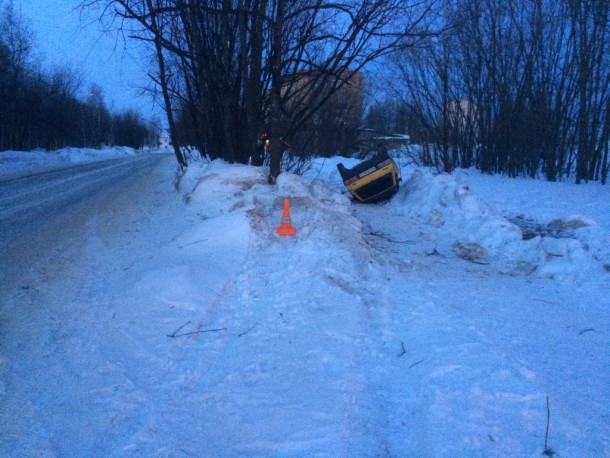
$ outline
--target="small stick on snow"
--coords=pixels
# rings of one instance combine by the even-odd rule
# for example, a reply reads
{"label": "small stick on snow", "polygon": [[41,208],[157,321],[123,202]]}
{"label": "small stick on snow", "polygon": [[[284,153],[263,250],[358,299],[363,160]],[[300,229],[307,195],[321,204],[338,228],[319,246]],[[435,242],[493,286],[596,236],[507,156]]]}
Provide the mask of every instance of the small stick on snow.
{"label": "small stick on snow", "polygon": [[216,332],[225,331],[228,329],[226,328],[212,329],[208,329],[188,332],[180,334],[177,333],[192,322],[190,321],[189,321],[177,329],[171,334],[168,334],[167,337],[174,338],[179,337],[196,334],[210,332]]}
{"label": "small stick on snow", "polygon": [[255,325],[243,332],[239,334],[238,333],[238,337],[241,337],[247,334],[256,327],[256,323]]}
{"label": "small stick on snow", "polygon": [[401,340],[401,352],[395,356],[400,357],[402,357],[405,353],[406,355],[406,351],[403,340],[402,342]]}
{"label": "small stick on snow", "polygon": [[380,231],[370,231],[369,234],[370,235],[376,236],[384,239],[388,241],[393,243],[408,244],[414,244],[418,242],[411,240],[400,241],[402,240],[396,240],[390,237],[386,234]]}
{"label": "small stick on snow", "polygon": [[174,331],[172,334],[166,336],[171,337],[176,337],[178,332],[186,326],[192,322],[190,320],[183,325]]}
{"label": "small stick on snow", "polygon": [[176,335],[168,335],[168,337],[178,337],[196,334],[210,332],[216,332],[225,331],[228,329],[226,328],[221,328],[217,329],[210,329],[195,331],[185,333]]}
{"label": "small stick on snow", "polygon": [[409,368],[412,368],[423,362],[425,360],[421,359],[423,360],[420,360],[410,365]]}
{"label": "small stick on snow", "polygon": [[545,441],[543,455],[547,456],[551,456],[551,457],[555,455],[555,453],[552,449],[548,448],[548,438],[550,423],[550,405],[549,398],[547,395],[546,399],[547,409],[547,420],[545,437]]}

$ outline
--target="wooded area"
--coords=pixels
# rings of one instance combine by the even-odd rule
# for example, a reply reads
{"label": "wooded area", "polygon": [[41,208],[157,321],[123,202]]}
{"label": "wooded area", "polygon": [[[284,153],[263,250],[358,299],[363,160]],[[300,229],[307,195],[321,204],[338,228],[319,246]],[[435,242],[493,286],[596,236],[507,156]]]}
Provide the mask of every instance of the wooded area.
{"label": "wooded area", "polygon": [[[150,75],[165,103],[170,136],[178,162],[185,167],[188,159],[179,146],[192,145],[207,157],[258,165],[263,161],[257,141],[263,131],[270,137],[270,182],[276,181],[283,152],[302,157],[353,153],[359,127],[406,134],[422,148],[421,163],[449,172],[457,167],[475,167],[486,173],[502,173],[511,176],[545,176],[548,180],[607,181],[610,164],[610,3],[606,0],[415,0],[340,0],[82,0],[81,7],[101,10],[104,24],[145,45],[151,60]],[[140,146],[156,133],[134,112],[113,115],[105,106],[100,88],[92,87],[84,101],[77,97],[80,81],[73,70],[42,71],[33,60],[31,38],[23,25],[8,8],[2,15],[0,95],[0,149],[118,144]],[[364,87],[379,87],[369,104],[362,102]]]}
{"label": "wooded area", "polygon": [[379,112],[390,107],[416,143],[424,145],[424,162],[447,172],[459,167],[476,167],[485,173],[502,173],[512,176],[536,176],[540,173],[551,181],[573,176],[577,183],[589,180],[607,181],[609,165],[608,151],[610,136],[610,1],[601,0],[446,0],[439,12],[439,18],[446,30],[420,47],[403,52],[393,62],[393,99],[377,104],[372,114],[379,118]]}
{"label": "wooded area", "polygon": [[[174,144],[195,144],[202,153],[230,161],[258,163],[255,140],[260,129],[269,132],[271,139],[271,181],[278,175],[281,153],[287,149],[296,154],[350,153],[357,130],[347,116],[363,115],[362,104],[347,104],[342,88],[358,79],[362,87],[362,71],[372,62],[384,57],[390,69],[371,77],[388,81],[367,110],[366,126],[410,135],[413,141],[423,146],[422,162],[445,171],[474,166],[484,172],[536,176],[541,173],[551,181],[574,175],[577,183],[588,180],[607,181],[610,101],[609,2],[605,0],[461,0],[431,1],[215,0],[89,0],[84,4],[102,6],[129,36],[152,44],[158,66],[154,76],[164,95]],[[186,166],[185,157],[176,149],[179,162]]]}
{"label": "wooded area", "polygon": [[130,146],[136,148],[155,142],[158,133],[149,122],[144,121],[138,113],[129,110],[121,113],[111,113],[105,104],[101,88],[93,85],[84,100],[77,96],[82,82],[77,71],[70,69],[44,71],[35,59],[35,43],[26,23],[22,20],[10,1],[0,12],[0,104],[0,151],[7,150],[27,151],[36,148],[55,150],[66,146],[79,147],[98,147],[104,145]]}
{"label": "wooded area", "polygon": [[[429,14],[432,1],[424,0],[411,4],[402,0],[363,1],[281,0],[88,0],[83,6],[101,6],[125,34],[148,43],[157,63],[154,77],[164,97],[171,136],[174,146],[187,141],[212,158],[221,157],[230,162],[260,163],[256,142],[260,131],[266,131],[271,141],[270,183],[279,175],[282,152],[287,149],[303,154],[310,139],[305,130],[307,126],[325,124],[340,129],[344,119],[325,120],[318,115],[334,94],[353,81],[367,64],[394,50],[412,46],[429,33]],[[186,159],[177,146],[175,152],[179,163],[185,167]]]}

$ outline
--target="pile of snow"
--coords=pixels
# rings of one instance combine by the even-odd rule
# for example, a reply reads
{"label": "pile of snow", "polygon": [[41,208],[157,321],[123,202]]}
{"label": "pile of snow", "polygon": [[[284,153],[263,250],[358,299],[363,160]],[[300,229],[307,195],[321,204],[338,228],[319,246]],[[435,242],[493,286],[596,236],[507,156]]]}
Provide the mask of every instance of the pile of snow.
{"label": "pile of snow", "polygon": [[[427,242],[429,251],[446,256],[452,254],[475,263],[491,265],[499,272],[511,275],[530,275],[542,278],[552,278],[575,281],[593,276],[606,275],[610,270],[610,229],[608,211],[588,216],[569,214],[559,216],[545,224],[541,222],[528,224],[528,219],[520,215],[511,219],[491,208],[482,198],[471,191],[469,181],[478,182],[480,174],[446,174],[423,168],[403,167],[402,172],[402,184],[398,194],[386,205],[387,211],[402,217],[400,223],[404,230],[404,234]],[[338,157],[318,160],[306,176],[328,183],[340,192],[342,184],[335,165],[340,162],[349,168],[357,164],[357,160]],[[554,183],[557,203],[566,200],[563,193],[573,191],[572,187],[563,183]],[[502,195],[505,204],[514,198],[510,195]],[[600,225],[593,216],[602,218]],[[496,182],[502,181],[503,177],[495,177]],[[530,184],[537,181],[529,180]]]}
{"label": "pile of snow", "polygon": [[[279,224],[284,204],[284,198],[288,198],[292,216],[298,220],[298,232],[300,240],[306,240],[312,244],[299,245],[303,256],[323,256],[323,252],[315,249],[315,245],[325,240],[330,234],[339,244],[346,244],[346,250],[352,250],[354,240],[360,239],[360,224],[350,213],[350,199],[340,193],[334,191],[323,181],[317,180],[311,181],[292,174],[281,174],[278,178],[276,186],[271,193],[262,169],[243,165],[229,165],[219,159],[210,163],[195,163],[187,169],[180,185],[185,191],[185,200],[194,207],[198,208],[202,219],[225,217],[229,215],[240,214],[248,218],[254,231],[263,233],[275,240],[275,228]],[[270,215],[275,215],[275,219],[270,219]]]}
{"label": "pile of snow", "polygon": [[587,277],[602,273],[610,267],[610,233],[590,218],[570,215],[553,221],[548,226],[560,229],[571,229],[562,236],[536,235],[526,240],[523,229],[492,210],[470,191],[466,182],[449,174],[434,174],[426,170],[414,170],[393,203],[393,209],[405,216],[405,224],[415,225],[421,235],[432,243],[434,249],[443,254],[452,251],[460,257],[474,262],[495,265],[500,271],[510,274],[531,274],[538,277],[578,279],[581,275]]}

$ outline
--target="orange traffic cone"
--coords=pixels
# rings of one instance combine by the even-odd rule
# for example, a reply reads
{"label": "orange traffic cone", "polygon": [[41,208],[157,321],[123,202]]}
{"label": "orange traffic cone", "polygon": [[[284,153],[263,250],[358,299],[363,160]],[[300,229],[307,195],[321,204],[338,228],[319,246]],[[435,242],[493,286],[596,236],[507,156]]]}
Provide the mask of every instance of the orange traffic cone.
{"label": "orange traffic cone", "polygon": [[281,225],[276,229],[277,234],[281,236],[292,236],[296,235],[296,229],[292,225],[290,220],[290,216],[289,199],[285,197],[284,202],[284,206]]}

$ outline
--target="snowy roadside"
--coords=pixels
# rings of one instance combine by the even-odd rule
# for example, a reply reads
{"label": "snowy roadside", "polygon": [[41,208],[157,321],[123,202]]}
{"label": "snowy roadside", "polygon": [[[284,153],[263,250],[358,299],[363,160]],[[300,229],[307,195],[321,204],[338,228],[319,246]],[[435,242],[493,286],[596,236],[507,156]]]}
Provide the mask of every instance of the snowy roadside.
{"label": "snowy roadside", "polygon": [[112,147],[100,149],[84,148],[75,148],[68,147],[54,151],[49,151],[38,149],[30,151],[0,151],[0,178],[5,179],[12,177],[24,175],[33,171],[50,170],[77,164],[90,162],[94,161],[132,157],[142,154],[166,154],[168,151],[152,150],[137,150],[127,147]]}
{"label": "snowy roadside", "polygon": [[[575,207],[555,215],[546,202],[534,204],[531,180],[503,195],[493,180],[463,179],[406,169],[401,192],[385,205],[353,205],[341,192],[333,159],[306,178],[282,174],[276,188],[267,186],[261,169],[218,162],[193,164],[181,181],[179,194],[172,192],[175,168],[167,160],[165,168],[150,176],[147,188],[120,194],[110,213],[96,212],[83,219],[86,234],[64,242],[53,258],[34,262],[29,283],[16,287],[2,308],[0,375],[0,454],[66,455],[173,456],[540,456],[545,444],[547,396],[552,410],[549,445],[559,456],[607,456],[610,385],[607,375],[610,357],[606,262],[609,226],[586,213],[568,242],[558,239],[560,255],[548,254],[546,236],[521,241],[521,230],[503,217],[515,214],[521,202],[528,202],[527,215],[545,224],[557,218],[569,219],[579,209],[601,208],[609,195],[604,187],[593,201],[574,201]],[[277,237],[283,198],[290,197],[294,238]],[[549,196],[564,206],[567,199],[560,184]]]}

